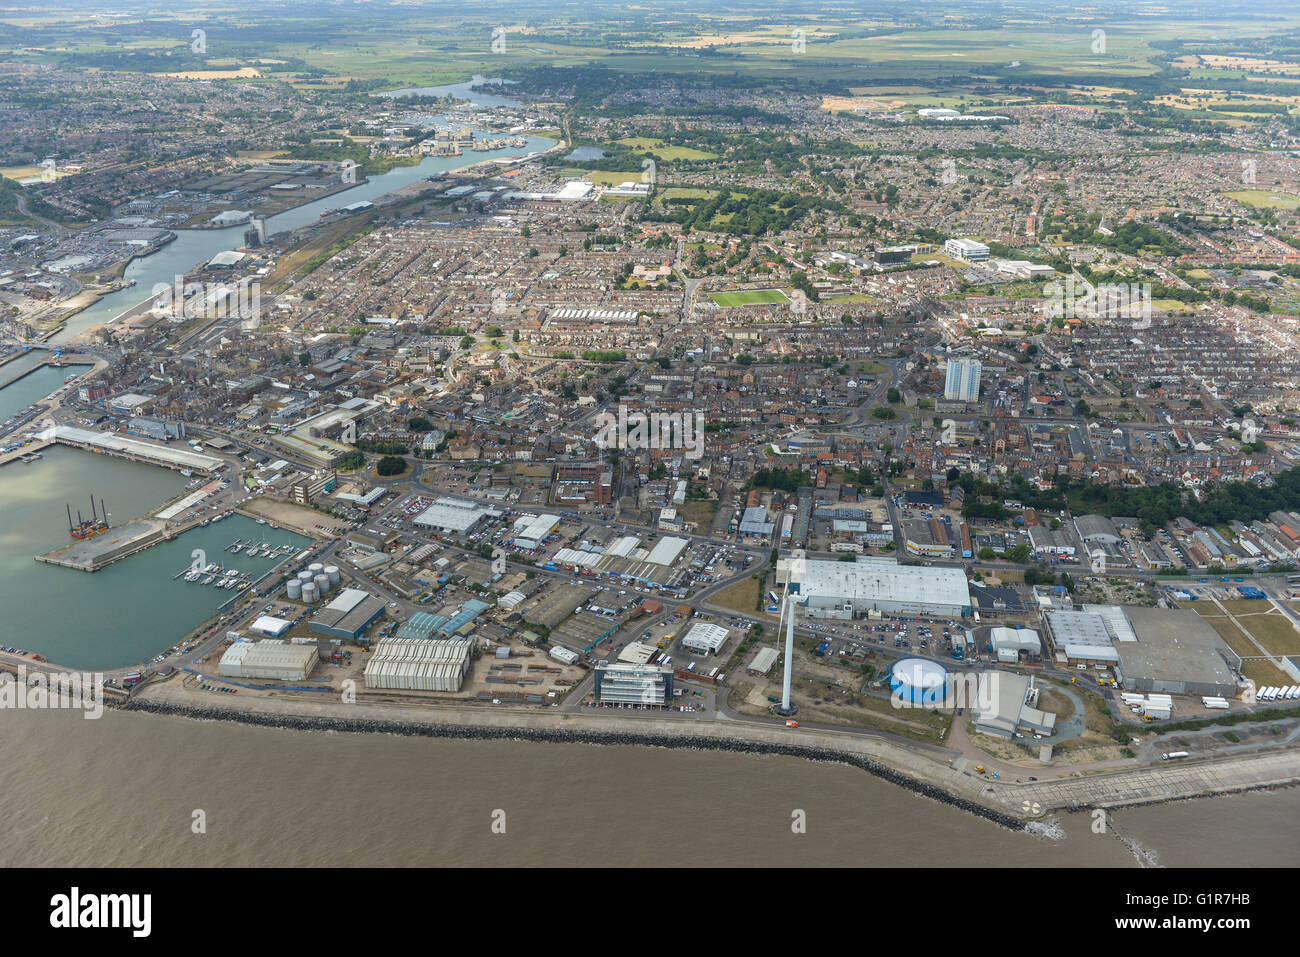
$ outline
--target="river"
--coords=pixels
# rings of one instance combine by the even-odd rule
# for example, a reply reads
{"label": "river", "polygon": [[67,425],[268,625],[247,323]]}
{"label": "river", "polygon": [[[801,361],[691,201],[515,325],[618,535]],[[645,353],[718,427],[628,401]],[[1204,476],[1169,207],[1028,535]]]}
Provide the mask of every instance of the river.
{"label": "river", "polygon": [[[112,320],[148,299],[150,291],[158,284],[170,285],[179,277],[222,251],[235,250],[242,246],[246,224],[216,229],[177,229],[175,240],[150,255],[133,260],[126,268],[123,278],[134,281],[135,285],[104,296],[94,304],[71,317],[63,329],[48,341],[56,343],[65,342],[92,326]],[[268,235],[297,228],[319,219],[322,212],[357,202],[373,200],[435,174],[462,168],[486,160],[508,158],[546,150],[554,145],[554,140],[529,135],[524,148],[510,148],[479,153],[470,152],[458,157],[425,157],[418,165],[397,167],[346,190],[267,218]],[[477,129],[475,134],[485,136],[500,135]]]}

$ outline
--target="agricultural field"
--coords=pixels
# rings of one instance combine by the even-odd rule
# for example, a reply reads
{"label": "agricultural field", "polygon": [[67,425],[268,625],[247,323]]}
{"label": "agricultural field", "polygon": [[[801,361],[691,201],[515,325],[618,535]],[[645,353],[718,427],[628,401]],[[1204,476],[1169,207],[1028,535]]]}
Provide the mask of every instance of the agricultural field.
{"label": "agricultural field", "polygon": [[725,307],[761,304],[781,304],[789,301],[789,297],[779,290],[774,289],[711,293],[710,297],[715,304]]}

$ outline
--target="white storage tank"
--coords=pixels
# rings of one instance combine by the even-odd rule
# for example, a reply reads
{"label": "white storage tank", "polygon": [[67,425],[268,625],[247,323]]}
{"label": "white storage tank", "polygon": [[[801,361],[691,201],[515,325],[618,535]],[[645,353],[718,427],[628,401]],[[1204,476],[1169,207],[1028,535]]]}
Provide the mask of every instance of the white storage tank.
{"label": "white storage tank", "polygon": [[330,582],[328,576],[322,572],[314,577],[313,581],[319,594],[323,596],[329,592],[330,588]]}
{"label": "white storage tank", "polygon": [[317,589],[314,583],[309,582],[303,584],[301,590],[301,596],[303,601],[309,603],[315,602],[319,596]]}
{"label": "white storage tank", "polygon": [[303,583],[297,578],[288,580],[287,587],[287,598],[294,600],[299,600],[302,596]]}
{"label": "white storage tank", "polygon": [[304,570],[298,573],[297,577],[299,581],[305,583],[313,581],[313,573],[306,570]]}
{"label": "white storage tank", "polygon": [[324,572],[327,576],[331,585],[335,585],[339,583],[341,579],[338,567],[334,565],[329,565],[324,567]]}
{"label": "white storage tank", "polygon": [[322,573],[324,569],[324,564],[317,562],[309,565],[308,568],[313,577],[318,574]]}

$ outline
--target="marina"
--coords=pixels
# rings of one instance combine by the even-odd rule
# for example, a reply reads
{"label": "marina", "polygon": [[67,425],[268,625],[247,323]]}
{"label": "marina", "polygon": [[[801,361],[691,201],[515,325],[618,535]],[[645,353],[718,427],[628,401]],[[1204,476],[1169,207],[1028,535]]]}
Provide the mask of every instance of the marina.
{"label": "marina", "polygon": [[[311,540],[288,531],[257,524],[256,520],[234,512],[206,526],[199,522],[177,529],[170,539],[157,530],[163,523],[151,518],[126,520],[131,516],[148,516],[184,490],[184,479],[172,471],[55,445],[33,464],[0,470],[0,512],[6,516],[5,536],[0,549],[0,600],[5,608],[7,643],[27,648],[67,667],[109,670],[148,660],[245,593],[238,581],[258,581],[286,559],[270,557],[288,545],[301,551]],[[83,541],[69,542],[66,505],[100,497],[111,502],[110,531]],[[244,573],[230,590],[174,578],[179,570],[189,570],[195,549],[201,549],[228,572]],[[115,552],[91,574],[35,556],[69,546]],[[246,546],[265,541],[275,546],[269,556]],[[244,545],[238,554],[227,550],[238,540]]]}

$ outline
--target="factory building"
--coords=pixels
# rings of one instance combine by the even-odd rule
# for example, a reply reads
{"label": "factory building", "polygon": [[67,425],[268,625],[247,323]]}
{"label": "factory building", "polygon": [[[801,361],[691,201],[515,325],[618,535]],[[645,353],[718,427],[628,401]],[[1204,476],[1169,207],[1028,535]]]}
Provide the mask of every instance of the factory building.
{"label": "factory building", "polygon": [[1234,672],[1240,673],[1241,660],[1223,641],[1211,625],[1194,611],[1131,607],[1126,612],[1138,640],[1117,645],[1119,660],[1116,674],[1125,689],[1131,691],[1227,697],[1237,694],[1237,682]]}
{"label": "factory building", "polygon": [[469,669],[471,642],[416,639],[385,639],[377,644],[364,670],[364,681],[368,689],[449,692],[459,692]]}
{"label": "factory building", "polygon": [[288,620],[267,615],[261,615],[249,626],[249,630],[258,634],[270,637],[278,637],[291,628],[293,623]]}
{"label": "factory building", "polygon": [[303,681],[314,669],[319,657],[319,650],[315,644],[290,644],[272,640],[258,642],[238,641],[225,652],[218,665],[218,674],[229,678],[266,679],[292,681]]}
{"label": "factory building", "polygon": [[717,654],[724,645],[729,633],[727,628],[714,624],[702,622],[698,622],[693,625],[681,642],[682,646],[689,651],[703,655],[710,655]]}
{"label": "factory building", "polygon": [[1002,663],[1017,663],[1023,654],[1028,658],[1036,658],[1042,654],[1042,645],[1038,632],[1028,628],[995,627],[989,630],[989,641],[993,647],[998,661]]}
{"label": "factory building", "polygon": [[[961,568],[900,565],[895,559],[860,555],[854,563],[820,560],[802,561],[802,574],[795,579],[803,608],[800,613],[809,617],[848,620],[871,613],[922,615],[955,618],[970,615],[971,601],[967,580]],[[783,583],[789,574],[790,558],[778,560],[777,581]]]}
{"label": "factory building", "polygon": [[1057,665],[1093,667],[1113,667],[1119,660],[1118,643],[1136,642],[1136,636],[1122,608],[1118,606],[1082,605],[1078,609],[1046,611],[1043,617],[1056,652]]}
{"label": "factory building", "polygon": [[415,524],[447,534],[467,535],[473,532],[481,522],[490,517],[498,517],[501,513],[494,509],[481,506],[473,502],[447,497],[439,497],[413,520]]}
{"label": "factory building", "polygon": [[309,624],[310,631],[337,638],[355,641],[359,640],[369,625],[385,611],[385,601],[359,589],[345,589],[315,615]]}
{"label": "factory building", "polygon": [[561,517],[551,514],[525,515],[516,520],[513,527],[514,539],[514,545],[524,549],[535,549],[540,547],[554,528],[560,524]]}
{"label": "factory building", "polygon": [[602,660],[595,668],[595,696],[603,703],[618,703],[664,705],[673,700],[673,673],[671,669],[645,664],[616,663],[612,664]]}
{"label": "factory building", "polygon": [[1101,515],[1091,514],[1077,517],[1073,523],[1080,539],[1084,542],[1091,545],[1118,545],[1122,540],[1118,530],[1110,519]]}
{"label": "factory building", "polygon": [[977,701],[972,708],[976,731],[1012,740],[1017,735],[1033,734],[1048,737],[1055,733],[1056,715],[1041,710],[1037,707],[1041,690],[1032,677],[1000,671],[988,671],[981,675]]}

